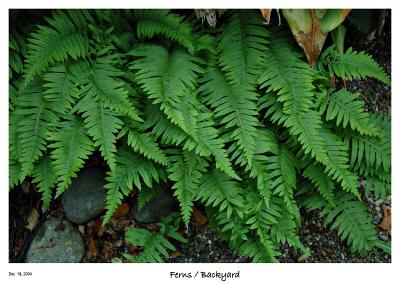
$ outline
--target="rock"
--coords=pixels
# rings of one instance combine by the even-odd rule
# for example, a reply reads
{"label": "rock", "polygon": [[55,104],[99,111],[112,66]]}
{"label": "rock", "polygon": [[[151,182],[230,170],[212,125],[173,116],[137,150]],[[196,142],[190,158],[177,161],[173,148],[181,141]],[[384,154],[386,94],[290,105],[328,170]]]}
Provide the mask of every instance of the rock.
{"label": "rock", "polygon": [[176,198],[172,194],[169,190],[161,192],[148,202],[139,210],[137,206],[137,202],[135,202],[132,212],[132,217],[136,220],[143,223],[151,223],[160,221],[164,217],[170,213],[179,210],[179,204]]}
{"label": "rock", "polygon": [[104,187],[105,183],[105,171],[101,168],[94,168],[85,168],[81,170],[76,178],[74,178],[70,187],[63,195],[62,202],[66,218],[73,223],[81,224],[92,220],[101,214],[105,209],[106,195],[106,191]]}
{"label": "rock", "polygon": [[45,221],[39,229],[32,242],[27,252],[25,262],[30,263],[79,263],[85,252],[85,247],[84,242],[78,230],[68,221],[52,217],[49,220]]}

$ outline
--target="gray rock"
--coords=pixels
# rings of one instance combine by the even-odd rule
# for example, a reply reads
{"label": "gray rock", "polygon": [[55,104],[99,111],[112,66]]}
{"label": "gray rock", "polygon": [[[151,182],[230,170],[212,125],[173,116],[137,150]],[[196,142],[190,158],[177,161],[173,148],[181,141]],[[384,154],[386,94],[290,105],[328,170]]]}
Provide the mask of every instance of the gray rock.
{"label": "gray rock", "polygon": [[27,252],[25,262],[30,263],[76,263],[80,261],[85,252],[85,247],[84,242],[78,230],[68,221],[52,217],[43,223],[34,238]]}
{"label": "gray rock", "polygon": [[158,222],[159,221],[170,213],[179,210],[179,204],[176,198],[172,195],[171,191],[162,191],[147,203],[140,209],[138,209],[137,202],[134,205],[132,212],[132,217],[139,222],[148,223]]}
{"label": "gray rock", "polygon": [[106,182],[105,179],[106,172],[101,168],[84,168],[79,173],[77,177],[73,180],[69,189],[67,189],[63,195],[62,203],[66,217],[71,222],[79,224],[85,223],[92,220],[101,214],[105,210],[106,192],[104,186]]}

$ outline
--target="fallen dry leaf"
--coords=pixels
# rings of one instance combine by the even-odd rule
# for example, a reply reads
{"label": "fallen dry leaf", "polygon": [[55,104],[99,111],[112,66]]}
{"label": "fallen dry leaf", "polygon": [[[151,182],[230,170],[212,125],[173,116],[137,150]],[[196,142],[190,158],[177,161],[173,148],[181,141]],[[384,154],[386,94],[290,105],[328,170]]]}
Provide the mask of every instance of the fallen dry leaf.
{"label": "fallen dry leaf", "polygon": [[32,208],[32,209],[29,216],[27,222],[29,223],[24,227],[31,231],[33,231],[37,225],[38,223],[39,218],[39,214],[37,210],[34,208]]}
{"label": "fallen dry leaf", "polygon": [[130,209],[128,204],[126,203],[122,203],[116,210],[113,216],[113,218],[118,219],[126,215],[129,211],[129,209]]}
{"label": "fallen dry leaf", "polygon": [[112,254],[110,250],[106,249],[104,252],[104,257],[109,260],[111,260],[113,258]]}
{"label": "fallen dry leaf", "polygon": [[388,208],[383,208],[383,214],[384,216],[382,222],[378,225],[381,229],[385,230],[385,231],[390,229],[391,225],[391,210]]}
{"label": "fallen dry leaf", "polygon": [[82,236],[86,235],[85,234],[85,226],[83,225],[78,225],[78,229]]}
{"label": "fallen dry leaf", "polygon": [[195,206],[193,209],[193,215],[196,222],[198,224],[202,226],[206,224],[208,221],[207,217],[197,208]]}
{"label": "fallen dry leaf", "polygon": [[170,254],[170,258],[172,259],[182,256],[182,253],[178,252],[173,252],[175,253]]}
{"label": "fallen dry leaf", "polygon": [[88,242],[88,246],[89,250],[93,255],[97,255],[98,254],[98,250],[95,242],[93,238],[94,237],[90,237]]}

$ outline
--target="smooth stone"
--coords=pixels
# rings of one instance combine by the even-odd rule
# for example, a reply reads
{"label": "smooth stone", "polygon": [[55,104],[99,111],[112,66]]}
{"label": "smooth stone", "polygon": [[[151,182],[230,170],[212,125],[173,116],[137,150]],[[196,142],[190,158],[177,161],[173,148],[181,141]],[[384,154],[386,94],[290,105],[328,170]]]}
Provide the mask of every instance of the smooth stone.
{"label": "smooth stone", "polygon": [[139,210],[136,201],[132,210],[132,217],[137,221],[144,223],[152,223],[160,221],[164,217],[170,213],[179,210],[179,204],[176,198],[173,196],[171,191],[166,190],[161,192],[148,202]]}
{"label": "smooth stone", "polygon": [[68,221],[52,217],[43,223],[34,238],[27,252],[25,262],[30,263],[79,263],[85,253],[85,245],[81,235],[77,229]]}
{"label": "smooth stone", "polygon": [[73,223],[82,224],[91,221],[104,212],[106,200],[106,190],[104,187],[106,183],[105,177],[106,175],[105,171],[101,168],[95,167],[89,167],[81,170],[76,178],[72,182],[71,187],[64,192],[62,200],[63,208],[67,219]]}

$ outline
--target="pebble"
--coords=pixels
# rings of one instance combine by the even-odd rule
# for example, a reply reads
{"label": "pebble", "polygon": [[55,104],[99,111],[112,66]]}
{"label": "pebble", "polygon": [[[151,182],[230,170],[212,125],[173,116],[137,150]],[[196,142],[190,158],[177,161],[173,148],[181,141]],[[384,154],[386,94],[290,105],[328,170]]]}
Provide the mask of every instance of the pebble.
{"label": "pebble", "polygon": [[64,211],[67,219],[73,223],[82,224],[94,219],[104,212],[106,199],[106,190],[104,186],[106,182],[105,179],[106,173],[102,168],[94,167],[81,169],[78,175],[73,181],[69,189],[64,192],[62,202]]}
{"label": "pebble", "polygon": [[52,217],[43,223],[34,238],[27,252],[25,262],[30,263],[79,263],[85,252],[85,247],[84,242],[77,228],[76,228],[68,221]]}

